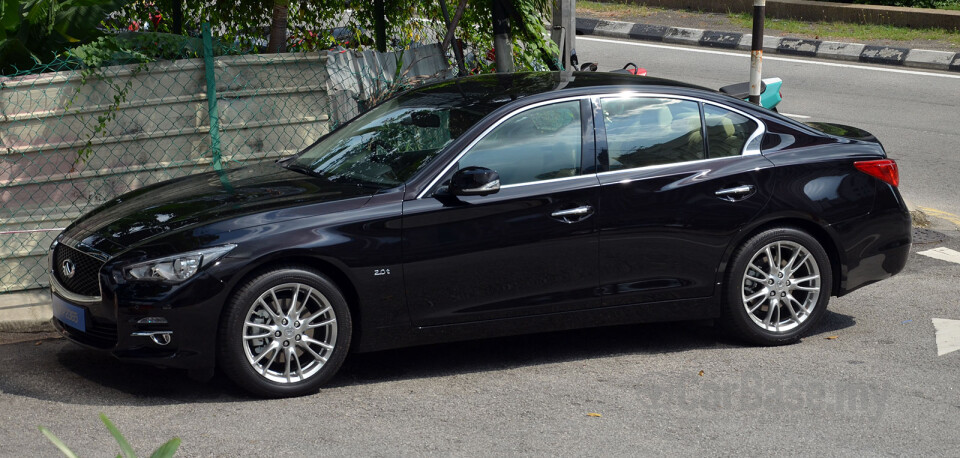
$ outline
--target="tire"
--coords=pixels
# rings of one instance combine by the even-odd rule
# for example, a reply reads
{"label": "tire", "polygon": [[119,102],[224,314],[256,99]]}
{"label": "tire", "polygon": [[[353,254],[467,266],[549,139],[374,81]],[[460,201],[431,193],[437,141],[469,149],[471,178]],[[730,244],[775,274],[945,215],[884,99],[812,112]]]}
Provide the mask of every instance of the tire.
{"label": "tire", "polygon": [[218,335],[218,361],[225,374],[240,387],[258,396],[277,398],[299,396],[314,393],[337,372],[349,350],[352,332],[351,315],[344,297],[332,281],[320,273],[308,268],[293,266],[286,266],[264,272],[239,287],[226,306]]}
{"label": "tire", "polygon": [[748,240],[734,252],[730,269],[726,275],[723,306],[720,324],[726,331],[750,343],[766,346],[782,345],[796,342],[822,319],[826,311],[833,285],[831,264],[826,251],[814,237],[796,228],[781,227],[763,231]]}

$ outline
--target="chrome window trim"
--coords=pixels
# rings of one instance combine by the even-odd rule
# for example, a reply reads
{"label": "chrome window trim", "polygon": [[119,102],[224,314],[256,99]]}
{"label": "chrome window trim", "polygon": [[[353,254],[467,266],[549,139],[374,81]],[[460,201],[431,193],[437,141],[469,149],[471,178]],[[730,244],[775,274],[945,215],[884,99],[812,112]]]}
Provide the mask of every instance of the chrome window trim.
{"label": "chrome window trim", "polygon": [[[521,107],[509,113],[492,124],[473,140],[433,178],[420,194],[417,195],[416,200],[422,199],[432,189],[436,186],[438,181],[449,172],[454,165],[478,143],[503,123],[519,114],[532,109],[547,105],[572,101],[579,101],[585,99],[591,99],[594,95],[580,95],[548,100]],[[567,177],[556,179],[519,183],[501,186],[501,189],[524,185],[535,184],[581,177],[584,175],[580,175],[573,177]]]}
{"label": "chrome window trim", "polygon": [[[636,173],[640,171],[648,171],[652,170],[665,169],[679,165],[692,165],[703,164],[738,157],[736,156],[728,156],[724,157],[709,158],[692,161],[677,162],[673,163],[658,164],[641,167],[612,171],[598,172],[597,177],[604,177],[621,174],[632,173]],[[624,180],[624,182],[628,182],[650,178],[645,176],[641,178]],[[759,170],[771,167],[773,165],[756,168]],[[710,172],[710,168],[700,172],[703,174]],[[606,185],[615,183],[603,183]]]}
{"label": "chrome window trim", "polygon": [[[430,190],[434,188],[439,180],[448,173],[455,164],[481,140],[485,138],[491,131],[507,120],[527,110],[550,104],[587,99],[602,109],[600,99],[614,96],[618,98],[635,97],[658,98],[668,98],[692,101],[715,106],[741,115],[756,122],[758,127],[748,139],[742,151],[741,156],[762,154],[759,141],[766,132],[765,124],[758,118],[742,110],[720,103],[696,97],[666,93],[613,90],[601,91],[592,94],[566,97],[539,102],[519,108],[507,114],[486,129],[472,141],[432,179],[426,187],[417,195],[416,200],[424,198]],[[501,189],[582,177],[582,175],[575,177],[568,177],[557,179],[520,183],[502,186]],[[649,168],[674,165],[679,163],[669,163],[650,166],[597,173],[602,175]],[[707,158],[702,160],[681,162],[685,164],[714,160],[724,158]],[[705,122],[701,115],[701,123]]]}
{"label": "chrome window trim", "polygon": [[565,181],[570,181],[580,179],[584,179],[587,181],[595,182],[596,178],[594,174],[590,174],[586,175],[581,175],[543,180],[532,181],[501,186],[501,189],[505,189],[530,186]]}

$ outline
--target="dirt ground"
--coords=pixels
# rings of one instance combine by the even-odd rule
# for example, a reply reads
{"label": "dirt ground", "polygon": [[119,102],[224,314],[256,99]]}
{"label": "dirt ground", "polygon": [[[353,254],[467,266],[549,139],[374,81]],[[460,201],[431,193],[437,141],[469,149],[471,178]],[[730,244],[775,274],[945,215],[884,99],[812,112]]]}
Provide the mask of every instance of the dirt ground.
{"label": "dirt ground", "polygon": [[5,345],[33,341],[37,345],[41,345],[46,341],[57,339],[61,339],[58,333],[51,331],[45,331],[43,332],[27,332],[23,333],[17,332],[0,332],[0,345]]}

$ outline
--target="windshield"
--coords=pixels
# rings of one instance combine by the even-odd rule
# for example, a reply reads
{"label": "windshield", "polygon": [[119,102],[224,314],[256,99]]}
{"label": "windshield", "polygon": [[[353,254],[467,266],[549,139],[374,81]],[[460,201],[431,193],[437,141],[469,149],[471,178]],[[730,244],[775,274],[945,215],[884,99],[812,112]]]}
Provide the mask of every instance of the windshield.
{"label": "windshield", "polygon": [[487,111],[455,106],[437,107],[411,106],[412,98],[397,97],[373,109],[306,150],[285,165],[289,168],[296,169],[337,182],[354,183],[373,186],[384,189],[397,186],[405,182],[449,144],[484,116]]}

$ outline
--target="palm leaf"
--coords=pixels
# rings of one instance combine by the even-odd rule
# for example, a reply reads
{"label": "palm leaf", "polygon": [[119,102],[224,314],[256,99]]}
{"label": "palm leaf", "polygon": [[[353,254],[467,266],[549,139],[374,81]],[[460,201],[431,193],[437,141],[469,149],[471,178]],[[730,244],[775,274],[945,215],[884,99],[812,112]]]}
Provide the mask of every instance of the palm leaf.
{"label": "palm leaf", "polygon": [[180,439],[175,437],[158,448],[151,456],[151,458],[170,458],[174,456],[179,447],[181,443]]}
{"label": "palm leaf", "polygon": [[77,458],[77,455],[71,450],[58,438],[50,431],[46,428],[42,426],[38,426],[43,435],[59,449],[63,454],[69,458]]}
{"label": "palm leaf", "polygon": [[120,432],[106,416],[105,414],[101,413],[100,417],[102,421],[106,426],[108,430],[118,443],[124,456],[128,458],[135,458],[136,456],[135,452],[128,442]]}

